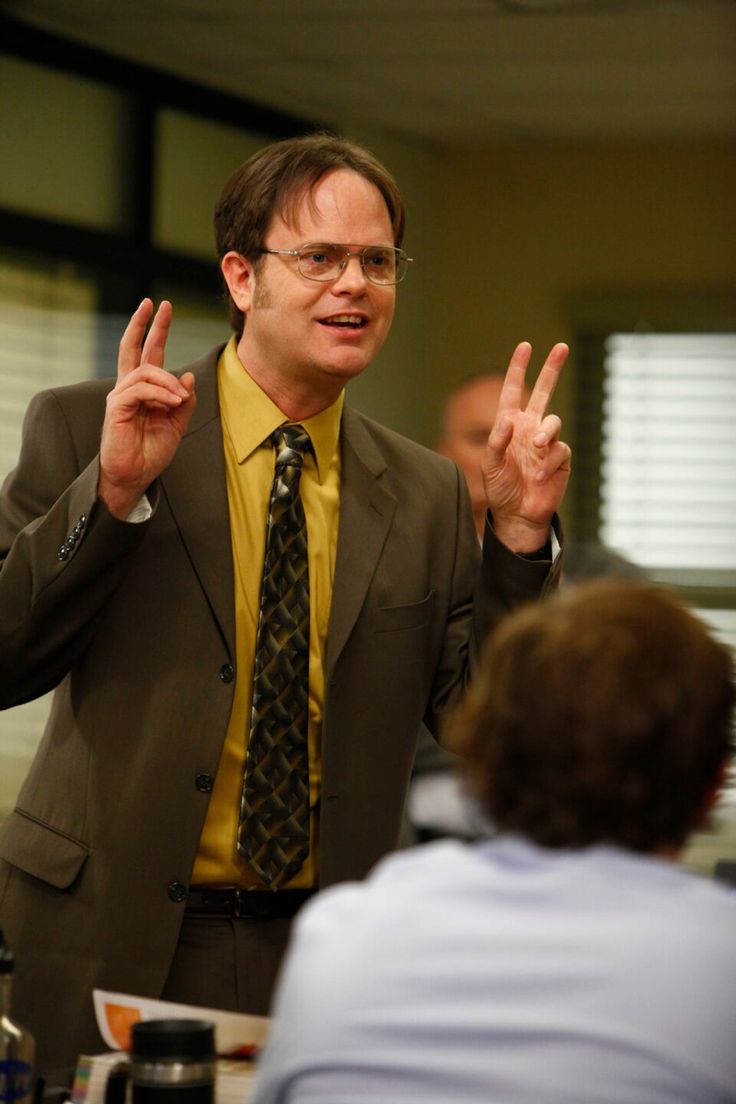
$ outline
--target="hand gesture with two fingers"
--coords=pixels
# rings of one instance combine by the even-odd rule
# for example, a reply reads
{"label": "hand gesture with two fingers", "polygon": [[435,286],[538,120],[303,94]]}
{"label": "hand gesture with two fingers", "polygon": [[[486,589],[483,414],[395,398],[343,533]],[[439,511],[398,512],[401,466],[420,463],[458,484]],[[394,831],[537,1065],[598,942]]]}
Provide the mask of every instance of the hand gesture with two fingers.
{"label": "hand gesture with two fingers", "polygon": [[149,486],[170,463],[187,428],[196,403],[193,374],[187,373],[179,379],[164,369],[164,355],[172,314],[171,303],[161,302],[146,336],[146,327],[153,314],[153,302],[145,298],[133,315],[120,342],[116,385],[108,396],[100,449],[100,471],[98,492],[112,514],[121,519],[126,518]]}
{"label": "hand gesture with two fingers", "polygon": [[552,348],[540,372],[525,409],[522,409],[525,377],[531,354],[530,343],[522,342],[516,349],[511,359],[500,398],[496,419],[486,447],[482,468],[487,499],[493,518],[494,529],[500,540],[515,552],[533,552],[543,546],[548,537],[551,520],[563,497],[570,474],[571,450],[559,437],[561,422],[558,416],[546,413],[568,351],[568,346],[560,342]]}

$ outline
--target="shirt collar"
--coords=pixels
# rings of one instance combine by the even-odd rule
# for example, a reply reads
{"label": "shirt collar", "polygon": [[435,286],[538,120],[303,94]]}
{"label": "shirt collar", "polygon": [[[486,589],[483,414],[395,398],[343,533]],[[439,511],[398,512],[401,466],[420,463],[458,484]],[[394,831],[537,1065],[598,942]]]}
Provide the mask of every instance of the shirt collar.
{"label": "shirt collar", "polygon": [[[238,356],[236,339],[234,335],[223,350],[218,363],[218,384],[220,390],[222,417],[235,448],[238,463],[242,464],[270,435],[279,426],[290,421],[249,375]],[[319,414],[299,422],[309,434],[314,451],[319,483],[323,483],[337,449],[344,396],[342,391],[337,400]]]}

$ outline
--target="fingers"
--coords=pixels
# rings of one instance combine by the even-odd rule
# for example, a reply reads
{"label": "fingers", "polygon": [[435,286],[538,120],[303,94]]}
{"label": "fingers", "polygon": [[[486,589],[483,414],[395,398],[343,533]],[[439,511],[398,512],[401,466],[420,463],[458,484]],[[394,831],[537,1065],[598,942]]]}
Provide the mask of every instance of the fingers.
{"label": "fingers", "polygon": [[526,407],[526,412],[535,415],[542,419],[548,406],[555,389],[562,368],[569,352],[568,346],[564,343],[557,343],[552,348],[539,374]]}
{"label": "fingers", "polygon": [[571,448],[564,442],[556,441],[550,448],[534,477],[536,483],[541,484],[545,483],[560,471],[568,473],[571,471]]}
{"label": "fingers", "polygon": [[521,342],[516,348],[511,358],[499,399],[498,412],[500,414],[508,410],[517,410],[522,408],[523,404],[526,371],[531,357],[532,348],[529,342]]}
{"label": "fingers", "polygon": [[163,369],[150,366],[146,364],[119,378],[115,387],[108,396],[107,405],[111,417],[127,420],[141,408],[156,409],[175,409],[187,403],[194,391],[194,376],[190,373],[179,379]]}
{"label": "fingers", "polygon": [[[182,394],[180,387],[161,384],[144,378],[135,380],[128,386],[124,386],[110,393],[111,403],[118,399],[119,405],[129,409],[136,408],[140,406],[165,408],[180,406],[189,395]],[[171,377],[175,384],[179,383]]]}
{"label": "fingers", "polygon": [[172,317],[172,307],[168,301],[162,301],[152,322],[147,337],[146,328],[153,313],[153,301],[145,297],[132,316],[121,339],[118,360],[118,377],[122,378],[146,362],[153,364],[159,368],[163,367],[165,346]]}
{"label": "fingers", "polygon": [[532,440],[533,445],[538,448],[542,448],[547,445],[558,437],[562,427],[561,419],[556,415],[548,415],[542,419],[539,429]]}
{"label": "fingers", "polygon": [[126,375],[140,364],[141,348],[147,325],[153,310],[152,300],[145,298],[132,316],[124,332],[119,345],[118,372],[119,377]]}
{"label": "fingers", "polygon": [[486,451],[486,462],[493,467],[501,466],[504,456],[512,437],[513,431],[513,423],[509,417],[499,414],[487,442]]}
{"label": "fingers", "polygon": [[152,322],[144,344],[140,363],[150,363],[162,369],[164,364],[164,353],[172,318],[172,307],[170,301],[162,300]]}

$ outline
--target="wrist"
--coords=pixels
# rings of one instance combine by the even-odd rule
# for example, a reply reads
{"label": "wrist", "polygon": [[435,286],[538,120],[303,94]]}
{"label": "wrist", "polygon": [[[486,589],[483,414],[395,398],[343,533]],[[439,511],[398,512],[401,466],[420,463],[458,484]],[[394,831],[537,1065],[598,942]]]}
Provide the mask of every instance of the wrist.
{"label": "wrist", "polygon": [[137,487],[119,486],[110,482],[101,474],[98,485],[98,496],[102,501],[111,515],[122,522],[127,520],[146,492],[146,487]]}
{"label": "wrist", "polygon": [[511,551],[519,555],[531,555],[544,551],[550,539],[551,522],[533,524],[517,518],[504,519],[496,517],[490,514],[490,522],[497,538],[502,543]]}

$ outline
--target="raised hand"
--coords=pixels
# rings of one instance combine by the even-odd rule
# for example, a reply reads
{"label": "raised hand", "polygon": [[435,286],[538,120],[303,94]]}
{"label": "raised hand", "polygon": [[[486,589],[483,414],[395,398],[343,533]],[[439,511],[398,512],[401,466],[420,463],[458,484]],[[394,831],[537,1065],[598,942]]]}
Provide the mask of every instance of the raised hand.
{"label": "raised hand", "polygon": [[552,348],[540,372],[525,409],[522,409],[525,376],[531,353],[531,345],[523,341],[516,349],[511,359],[500,398],[495,422],[489,438],[482,465],[485,490],[497,537],[515,552],[532,552],[542,547],[547,539],[551,520],[563,497],[570,474],[571,449],[559,439],[561,422],[559,418],[546,412],[569,348],[561,342]]}
{"label": "raised hand", "polygon": [[187,373],[179,379],[163,369],[164,353],[172,316],[171,303],[162,300],[146,336],[146,327],[153,313],[153,302],[145,298],[132,316],[120,342],[116,385],[108,396],[100,449],[100,472],[98,492],[112,514],[120,519],[125,519],[150,485],[170,463],[187,428],[196,403],[193,374]]}

